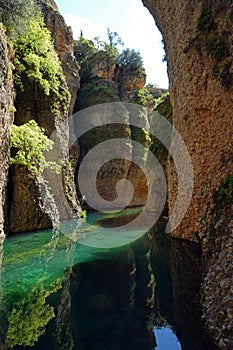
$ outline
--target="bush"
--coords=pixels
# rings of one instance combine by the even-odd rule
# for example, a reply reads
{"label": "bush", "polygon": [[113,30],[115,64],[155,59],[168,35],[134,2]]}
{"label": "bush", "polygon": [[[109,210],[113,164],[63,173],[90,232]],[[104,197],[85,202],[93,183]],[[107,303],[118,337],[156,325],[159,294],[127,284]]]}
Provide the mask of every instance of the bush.
{"label": "bush", "polygon": [[43,152],[47,151],[52,149],[54,143],[45,135],[43,127],[41,129],[33,119],[27,123],[23,125],[19,126],[13,125],[10,130],[11,140],[11,151],[12,155],[10,159],[10,165],[16,164],[23,165],[34,171],[39,174],[43,172],[44,169],[49,167],[52,171],[59,172],[59,166],[54,162],[46,162]]}
{"label": "bush", "polygon": [[119,57],[119,64],[122,66],[127,68],[131,71],[140,71],[144,72],[145,70],[144,71],[143,61],[139,51],[136,51],[132,49],[126,48],[128,49],[123,50]]}
{"label": "bush", "polygon": [[94,43],[90,40],[86,39],[81,35],[79,39],[74,41],[74,53],[76,58],[81,65],[86,62],[87,58],[88,57],[92,56],[97,50],[94,45]]}
{"label": "bush", "polygon": [[23,92],[23,77],[26,77],[33,82],[40,85],[46,95],[49,95],[51,91],[58,95],[59,95],[59,89],[62,79],[62,70],[60,61],[54,48],[50,32],[45,26],[42,16],[35,16],[28,21],[26,30],[14,41],[15,53],[15,58],[14,62],[15,68],[15,82],[21,89]]}

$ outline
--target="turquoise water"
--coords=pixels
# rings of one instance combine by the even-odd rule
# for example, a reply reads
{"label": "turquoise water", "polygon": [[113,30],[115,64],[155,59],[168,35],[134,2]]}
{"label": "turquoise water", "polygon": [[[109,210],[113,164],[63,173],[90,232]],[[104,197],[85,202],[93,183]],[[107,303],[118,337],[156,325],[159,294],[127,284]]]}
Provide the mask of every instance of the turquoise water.
{"label": "turquoise water", "polygon": [[[214,349],[207,337],[201,321],[199,294],[201,278],[201,259],[199,246],[172,239],[162,232],[153,230],[141,236],[141,228],[125,233],[128,244],[120,246],[119,241],[111,238],[112,248],[91,247],[84,242],[90,242],[90,237],[97,237],[99,243],[107,235],[101,233],[101,225],[106,228],[119,225],[137,215],[140,209],[123,211],[123,213],[89,214],[87,223],[68,221],[63,223],[60,231],[45,230],[9,237],[4,242],[2,252],[0,299],[0,349],[32,349],[51,350],[56,349],[101,350],[148,349],[167,350],[201,350]],[[117,247],[113,247],[116,242]]]}

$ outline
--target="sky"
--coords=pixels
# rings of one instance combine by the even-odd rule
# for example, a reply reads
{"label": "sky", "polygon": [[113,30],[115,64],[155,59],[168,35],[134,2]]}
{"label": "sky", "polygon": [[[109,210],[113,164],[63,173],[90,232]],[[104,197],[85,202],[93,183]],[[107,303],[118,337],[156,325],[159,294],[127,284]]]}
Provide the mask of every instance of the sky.
{"label": "sky", "polygon": [[163,62],[164,52],[162,42],[162,37],[156,26],[153,18],[148,11],[143,5],[141,0],[89,0],[55,0],[61,13],[64,17],[67,24],[72,27],[73,31],[74,39],[78,39],[82,30],[84,38],[91,39],[98,36],[103,40],[107,40],[107,27],[113,32],[117,32],[119,36],[125,44],[123,48],[130,48],[140,52],[143,59],[144,65],[147,75],[147,83],[151,83],[156,85],[161,88],[168,88],[167,65]]}

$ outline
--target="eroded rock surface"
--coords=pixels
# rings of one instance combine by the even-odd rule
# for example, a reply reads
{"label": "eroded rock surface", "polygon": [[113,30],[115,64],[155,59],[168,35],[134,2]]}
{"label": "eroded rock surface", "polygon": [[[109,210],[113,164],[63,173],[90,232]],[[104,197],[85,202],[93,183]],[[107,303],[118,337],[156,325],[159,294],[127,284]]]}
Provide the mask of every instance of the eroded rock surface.
{"label": "eroded rock surface", "polygon": [[[144,0],[143,3],[148,7],[163,35],[168,65],[171,98],[173,106],[173,123],[182,136],[191,156],[194,170],[194,189],[191,204],[185,217],[173,235],[185,239],[198,239],[202,242],[205,253],[210,257],[206,261],[206,276],[204,284],[204,303],[205,315],[210,331],[216,342],[221,349],[232,349],[232,329],[228,318],[232,316],[232,288],[228,279],[233,280],[232,265],[232,256],[229,252],[232,248],[232,216],[229,216],[227,207],[223,202],[221,216],[216,206],[210,213],[209,208],[213,206],[214,200],[214,191],[221,187],[224,180],[233,171],[232,146],[232,139],[233,121],[232,114],[233,106],[232,57],[233,49],[232,44],[233,32],[231,22],[233,9],[230,1],[206,1],[192,2],[185,0],[177,2],[162,0]],[[176,200],[177,179],[174,162],[170,160],[168,167],[168,175],[169,187],[168,191],[169,207],[171,212]],[[219,315],[217,321],[212,319]]]}
{"label": "eroded rock surface", "polygon": [[12,124],[13,120],[13,90],[11,58],[12,58],[12,50],[9,45],[3,29],[0,23],[0,237],[4,235],[4,209],[6,197],[6,186],[8,170],[9,160],[9,129]]}

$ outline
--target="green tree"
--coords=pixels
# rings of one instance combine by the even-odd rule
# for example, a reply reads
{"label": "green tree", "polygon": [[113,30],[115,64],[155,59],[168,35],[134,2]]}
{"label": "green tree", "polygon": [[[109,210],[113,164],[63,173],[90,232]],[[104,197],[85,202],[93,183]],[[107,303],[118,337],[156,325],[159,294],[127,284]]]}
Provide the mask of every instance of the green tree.
{"label": "green tree", "polygon": [[117,33],[118,32],[111,32],[109,28],[107,28],[107,30],[108,42],[104,42],[104,46],[103,48],[105,51],[109,53],[109,55],[117,58],[120,54],[120,52],[118,48],[118,46],[124,46],[124,44],[122,40]]}
{"label": "green tree", "polygon": [[42,16],[36,16],[28,20],[26,29],[22,34],[18,36],[14,43],[15,53],[15,58],[14,62],[15,68],[15,82],[23,91],[23,83],[24,77],[26,77],[33,82],[40,85],[47,96],[52,92],[59,96],[59,89],[62,79],[62,70],[60,61],[53,44],[50,32],[45,26]]}
{"label": "green tree", "polygon": [[74,43],[74,53],[76,58],[82,67],[82,65],[85,61],[86,63],[87,57],[88,57],[92,56],[97,50],[94,45],[94,42],[90,40],[84,38],[82,34],[79,38],[79,40],[75,40]]}
{"label": "green tree", "polygon": [[144,87],[138,91],[138,97],[137,102],[143,106],[147,107],[152,108],[155,106],[156,99],[153,94],[149,91],[149,87],[147,86]]}
{"label": "green tree", "polygon": [[119,64],[124,67],[126,67],[131,71],[136,71],[145,72],[145,71],[142,58],[139,51],[135,51],[134,49],[131,49],[127,48],[121,52],[119,59]]}
{"label": "green tree", "polygon": [[44,129],[39,127],[35,121],[32,120],[27,123],[23,125],[19,126],[13,125],[10,130],[11,138],[12,156],[10,159],[10,164],[18,164],[23,165],[36,172],[37,173],[42,173],[44,169],[48,167],[56,172],[60,170],[58,165],[54,162],[47,162],[43,154],[44,152],[52,149],[54,143],[44,134]]}

